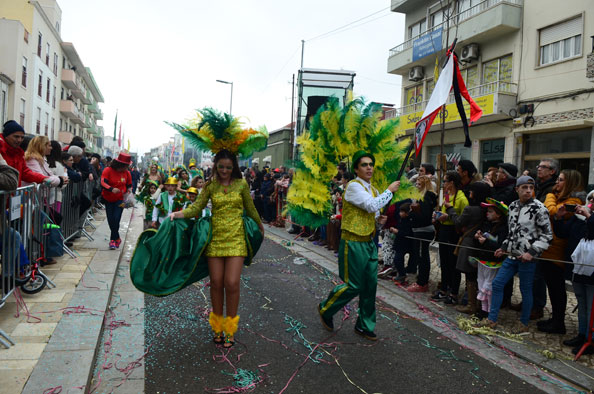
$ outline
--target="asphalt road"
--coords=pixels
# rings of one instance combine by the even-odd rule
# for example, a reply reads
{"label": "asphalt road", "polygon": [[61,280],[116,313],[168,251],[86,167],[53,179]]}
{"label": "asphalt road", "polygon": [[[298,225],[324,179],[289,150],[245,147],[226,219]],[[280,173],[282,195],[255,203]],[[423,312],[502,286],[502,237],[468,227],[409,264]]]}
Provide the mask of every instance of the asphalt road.
{"label": "asphalt road", "polygon": [[145,393],[236,393],[253,389],[257,393],[455,393],[540,392],[536,388],[487,361],[382,302],[378,300],[377,342],[371,342],[356,335],[353,330],[356,317],[356,299],[334,319],[336,331],[330,334],[321,326],[316,310],[317,305],[340,279],[305,259],[300,259],[289,250],[266,239],[253,264],[243,271],[239,329],[234,347],[228,351],[214,345],[208,322],[209,290],[207,281],[197,283],[176,294],[163,298],[145,296],[145,346],[148,352],[145,361]]}

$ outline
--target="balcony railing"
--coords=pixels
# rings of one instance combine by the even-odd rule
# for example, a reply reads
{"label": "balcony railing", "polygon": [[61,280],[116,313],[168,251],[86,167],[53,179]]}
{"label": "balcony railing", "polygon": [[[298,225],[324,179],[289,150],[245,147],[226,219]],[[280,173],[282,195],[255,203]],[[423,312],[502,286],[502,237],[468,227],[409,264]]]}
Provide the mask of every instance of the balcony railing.
{"label": "balcony railing", "polygon": [[[496,82],[480,85],[472,88],[468,88],[468,92],[472,98],[476,98],[496,93],[510,95],[514,96],[517,95],[517,84],[503,81]],[[425,110],[428,100],[408,105],[394,110],[392,114],[387,115],[386,117],[396,117]],[[455,102],[454,95],[451,93],[448,98],[446,104],[450,104]]]}
{"label": "balcony railing", "polygon": [[[450,21],[450,27],[454,27],[456,23],[460,23],[484,11],[494,7],[502,3],[506,3],[516,5],[523,5],[523,0],[484,0],[476,5],[460,12],[454,15]],[[448,22],[445,21],[437,25],[433,26],[425,31],[405,41],[401,44],[389,50],[389,57],[396,55],[401,52],[412,47],[415,40],[441,27],[446,28]]]}

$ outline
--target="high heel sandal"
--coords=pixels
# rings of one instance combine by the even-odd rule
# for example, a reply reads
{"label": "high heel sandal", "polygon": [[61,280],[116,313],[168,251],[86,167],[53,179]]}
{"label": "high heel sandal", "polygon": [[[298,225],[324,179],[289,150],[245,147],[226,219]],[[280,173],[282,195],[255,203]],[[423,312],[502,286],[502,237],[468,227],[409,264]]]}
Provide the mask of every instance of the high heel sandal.
{"label": "high heel sandal", "polygon": [[239,315],[232,317],[227,316],[223,320],[223,327],[225,334],[225,341],[223,347],[227,348],[231,348],[234,344],[234,334],[237,332],[238,326]]}
{"label": "high heel sandal", "polygon": [[215,334],[212,341],[216,344],[224,344],[225,340],[225,336],[223,330],[223,315],[218,315],[213,312],[211,312],[209,316],[209,323],[211,327]]}
{"label": "high heel sandal", "polygon": [[219,332],[221,333],[215,333],[213,340],[214,343],[219,345],[224,344],[226,340],[225,336],[223,332]]}

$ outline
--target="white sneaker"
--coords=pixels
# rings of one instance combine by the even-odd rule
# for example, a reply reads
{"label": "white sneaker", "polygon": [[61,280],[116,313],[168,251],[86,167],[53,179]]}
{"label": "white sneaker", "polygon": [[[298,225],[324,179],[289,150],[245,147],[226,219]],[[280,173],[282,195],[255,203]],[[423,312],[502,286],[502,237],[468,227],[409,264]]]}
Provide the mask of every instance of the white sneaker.
{"label": "white sneaker", "polygon": [[389,277],[392,272],[394,272],[394,268],[390,266],[388,266],[378,273],[378,277],[384,279]]}

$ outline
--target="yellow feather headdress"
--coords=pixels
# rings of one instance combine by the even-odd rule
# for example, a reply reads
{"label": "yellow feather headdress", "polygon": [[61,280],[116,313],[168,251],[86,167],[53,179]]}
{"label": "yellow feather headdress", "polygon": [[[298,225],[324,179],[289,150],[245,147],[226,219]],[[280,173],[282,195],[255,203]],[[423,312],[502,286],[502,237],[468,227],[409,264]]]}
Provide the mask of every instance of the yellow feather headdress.
{"label": "yellow feather headdress", "polygon": [[264,126],[258,129],[248,128],[244,128],[242,122],[230,114],[222,113],[211,108],[205,108],[198,111],[196,118],[192,119],[185,125],[169,122],[165,122],[174,128],[195,147],[200,150],[213,152],[215,154],[224,149],[229,151],[234,154],[238,154],[242,158],[249,158],[254,152],[266,149],[268,138],[268,132]]}

